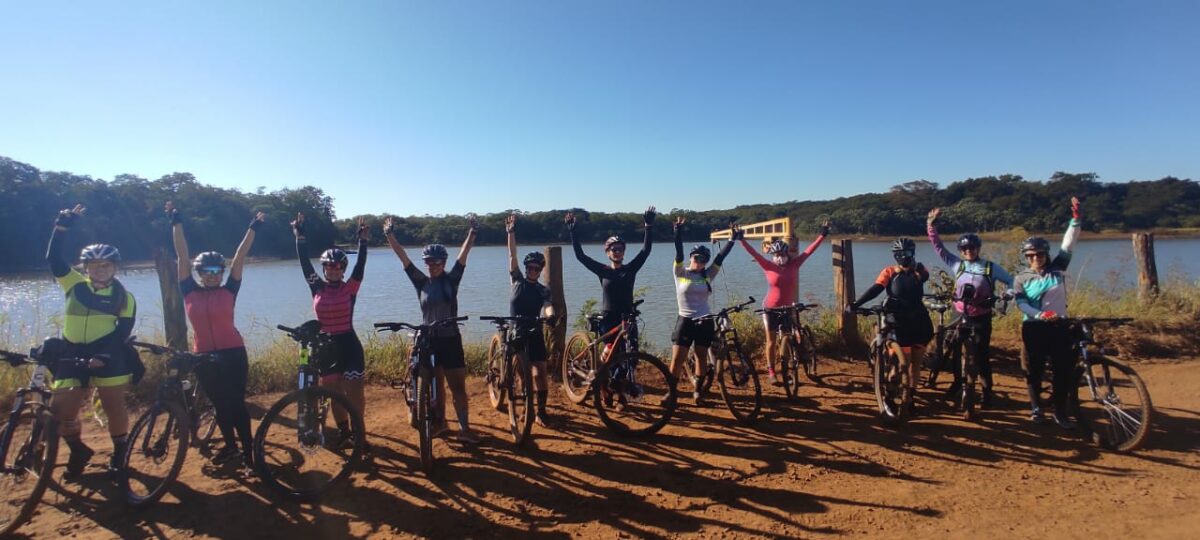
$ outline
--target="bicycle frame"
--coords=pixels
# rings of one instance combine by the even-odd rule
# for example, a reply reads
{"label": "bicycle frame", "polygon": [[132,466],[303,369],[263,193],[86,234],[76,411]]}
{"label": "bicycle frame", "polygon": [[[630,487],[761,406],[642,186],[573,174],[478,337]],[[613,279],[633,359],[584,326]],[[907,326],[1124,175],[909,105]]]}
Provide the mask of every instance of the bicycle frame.
{"label": "bicycle frame", "polygon": [[[21,410],[25,407],[30,395],[40,398],[40,404],[48,407],[52,394],[45,382],[49,373],[49,369],[30,356],[19,355],[22,362],[35,365],[34,371],[28,384],[24,387],[17,389],[14,396],[13,404],[8,417],[8,426],[15,426]],[[7,452],[13,436],[12,429],[6,429],[1,436],[2,445],[0,445],[0,464],[5,464],[9,462]],[[36,423],[30,435],[31,440],[38,440],[41,436],[41,430],[44,426]],[[14,469],[4,468],[6,473],[18,472],[19,468]]]}

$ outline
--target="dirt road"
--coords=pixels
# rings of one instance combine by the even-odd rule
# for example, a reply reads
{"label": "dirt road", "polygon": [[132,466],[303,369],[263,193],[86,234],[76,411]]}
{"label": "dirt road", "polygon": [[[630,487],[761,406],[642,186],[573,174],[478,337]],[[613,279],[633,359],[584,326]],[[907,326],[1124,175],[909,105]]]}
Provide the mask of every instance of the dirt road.
{"label": "dirt road", "polygon": [[[620,439],[604,430],[591,409],[570,405],[552,393],[552,410],[562,422],[558,430],[535,429],[534,447],[515,451],[506,436],[506,416],[489,409],[481,380],[471,381],[473,416],[487,438],[472,449],[451,441],[437,441],[438,470],[430,480],[417,471],[415,434],[403,424],[403,410],[395,390],[371,388],[367,421],[376,449],[372,471],[354,476],[352,485],[334,492],[321,507],[281,503],[255,482],[209,466],[192,453],[178,487],[154,508],[136,512],[107,499],[114,495],[99,470],[99,454],[83,483],[53,488],[32,521],[19,531],[37,537],[343,538],[348,536],[523,537],[568,537],[745,536],[955,538],[979,535],[1024,538],[1194,538],[1200,514],[1200,361],[1136,364],[1149,386],[1156,406],[1155,428],[1143,449],[1130,456],[1099,451],[1056,427],[1033,425],[1026,419],[1022,383],[1009,372],[999,375],[1000,407],[977,424],[955,420],[950,410],[933,408],[896,433],[874,422],[874,403],[863,367],[841,362],[825,362],[823,384],[804,387],[802,400],[786,404],[778,387],[768,387],[767,418],[754,430],[737,426],[717,399],[698,409],[685,399],[676,421],[646,442]],[[256,399],[256,415],[272,397]],[[96,436],[91,444],[106,449],[109,443]]]}

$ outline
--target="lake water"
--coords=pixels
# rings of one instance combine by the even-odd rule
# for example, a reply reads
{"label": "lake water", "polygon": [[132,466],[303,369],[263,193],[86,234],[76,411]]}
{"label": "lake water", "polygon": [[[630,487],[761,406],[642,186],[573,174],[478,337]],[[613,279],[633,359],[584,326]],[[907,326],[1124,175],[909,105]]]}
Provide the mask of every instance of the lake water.
{"label": "lake water", "polygon": [[[237,309],[237,324],[253,350],[279,337],[275,324],[295,325],[312,318],[311,300],[297,261],[260,262],[246,267]],[[63,307],[62,294],[47,271],[43,273],[0,275],[0,340],[15,348],[57,333]],[[355,324],[364,339],[376,321],[420,322],[415,293],[393,252],[384,247],[372,250],[357,303]],[[507,315],[508,311],[507,250],[500,245],[473,248],[460,289],[460,315]],[[647,335],[657,346],[666,346],[676,313],[672,276],[673,245],[657,243],[638,277],[638,286],[647,288],[643,312]],[[1087,280],[1118,287],[1135,286],[1136,271],[1129,239],[1080,241],[1069,272],[1074,281]],[[735,246],[714,286],[714,309],[750,295],[762,299],[766,283],[760,269],[744,250]],[[119,278],[138,300],[137,334],[147,338],[162,335],[161,298],[153,269],[121,271]],[[1195,281],[1200,274],[1200,239],[1157,239],[1156,248],[1160,280],[1172,276]],[[800,271],[800,295],[804,300],[830,306],[834,295],[830,244],[825,242]],[[575,260],[569,245],[563,247],[567,307],[573,316],[586,299],[599,299],[600,286],[597,279]],[[891,259],[888,242],[854,242],[856,291],[860,294]],[[491,325],[472,319],[463,329],[469,340],[484,340],[491,332]],[[941,266],[928,242],[918,238],[918,260],[933,268]],[[984,255],[999,260],[1002,246],[985,243]],[[590,256],[603,261],[602,249],[598,244],[584,247]],[[522,246],[521,255],[541,246]]]}

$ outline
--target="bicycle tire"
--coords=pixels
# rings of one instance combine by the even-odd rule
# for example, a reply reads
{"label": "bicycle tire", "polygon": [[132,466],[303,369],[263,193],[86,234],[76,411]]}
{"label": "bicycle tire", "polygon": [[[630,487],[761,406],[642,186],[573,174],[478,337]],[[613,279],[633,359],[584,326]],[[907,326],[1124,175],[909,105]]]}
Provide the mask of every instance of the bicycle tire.
{"label": "bicycle tire", "polygon": [[594,379],[597,368],[597,362],[594,347],[590,346],[590,336],[586,333],[578,332],[571,335],[566,344],[562,364],[562,385],[564,392],[572,403],[577,404],[583,403],[589,395],[589,386]]}
{"label": "bicycle tire", "polygon": [[[0,502],[5,509],[14,508],[15,512],[0,513],[0,537],[5,537],[14,532],[31,518],[49,483],[56,464],[58,445],[58,425],[47,407],[38,402],[28,402],[9,417],[17,419],[15,425],[5,421],[0,439],[5,448],[0,449],[5,457],[0,472],[4,500]],[[22,435],[23,426],[28,426],[28,436]],[[19,504],[9,504],[18,500]]]}
{"label": "bicycle tire", "polygon": [[[889,345],[885,343],[882,347],[874,352],[877,356],[874,362],[873,375],[874,391],[878,407],[880,420],[886,425],[896,427],[907,421],[911,404],[912,397],[907,385],[908,381],[908,375],[907,370],[902,369],[899,360]],[[894,380],[887,375],[893,369],[897,370]]]}
{"label": "bicycle tire", "polygon": [[510,431],[517,446],[523,446],[530,437],[535,414],[534,393],[532,386],[532,364],[518,357],[512,357],[509,364],[510,370],[506,391],[508,395],[508,414]]}
{"label": "bicycle tire", "polygon": [[[362,415],[342,393],[322,387],[311,387],[292,391],[275,402],[264,416],[257,429],[254,441],[254,463],[260,479],[267,485],[288,499],[310,502],[317,501],[326,492],[345,481],[362,460],[365,430]],[[300,441],[297,422],[301,406],[331,407],[335,404],[347,412],[352,432],[347,440],[352,440],[353,444],[348,452],[341,448],[327,446],[325,422],[329,413],[318,411],[310,413],[318,425],[311,427],[312,442]],[[324,471],[316,474],[298,471],[300,466],[307,465],[310,461],[318,465],[331,464],[332,473]],[[290,409],[284,414],[286,408],[297,406],[295,416]],[[272,451],[268,457],[268,443]],[[328,400],[328,406],[321,401]]]}
{"label": "bicycle tire", "polygon": [[422,470],[428,475],[432,473],[435,465],[432,446],[435,426],[435,422],[432,416],[431,403],[432,399],[431,394],[433,385],[431,369],[426,366],[419,366],[416,381],[417,388],[415,401],[417,409],[415,413],[417,420],[419,444],[419,456]]}
{"label": "bicycle tire", "polygon": [[975,363],[973,348],[965,343],[960,343],[956,356],[960,359],[959,368],[961,387],[959,399],[961,416],[965,421],[973,421],[977,419],[977,409],[979,401],[979,394],[976,389],[979,378]]}
{"label": "bicycle tire", "polygon": [[194,394],[193,408],[196,420],[193,425],[193,439],[192,443],[203,456],[212,454],[213,436],[217,432],[218,425],[215,407],[202,389],[198,389]]}
{"label": "bicycle tire", "polygon": [[[693,391],[698,391],[702,399],[707,395],[711,388],[713,381],[713,374],[707,363],[709,359],[705,359],[705,373],[702,375],[698,375],[695,370],[695,363],[698,358],[694,349],[689,351],[688,358],[683,362],[685,371],[688,377],[689,382],[694,381]],[[710,356],[713,350],[721,348],[715,341],[709,349]]]}
{"label": "bicycle tire", "polygon": [[[1132,367],[1123,362],[1099,355],[1092,355],[1090,368],[1100,394],[1087,400],[1077,394],[1079,388],[1091,389],[1082,373],[1081,378],[1086,382],[1081,386],[1077,385],[1073,403],[1080,426],[1093,442],[1105,448],[1120,452],[1129,452],[1141,446],[1149,432],[1153,416],[1153,406],[1149,392],[1143,380]],[[1126,398],[1136,395],[1137,403],[1129,406],[1117,393],[1121,389]]]}
{"label": "bicycle tire", "polygon": [[504,348],[499,335],[493,335],[487,353],[487,372],[485,376],[490,404],[497,411],[502,410],[506,392],[503,380],[504,376]]}
{"label": "bicycle tire", "polygon": [[800,353],[803,358],[804,371],[807,378],[814,383],[818,382],[818,358],[815,340],[812,332],[806,325],[801,325],[800,330],[803,340]]}
{"label": "bicycle tire", "polygon": [[[622,436],[649,436],[659,431],[670,421],[677,405],[676,381],[661,360],[647,353],[638,352],[631,355],[624,353],[615,354],[596,374],[596,379],[592,387],[594,406],[602,422],[613,432]],[[627,361],[634,368],[632,373],[619,373]]]}
{"label": "bicycle tire", "polygon": [[780,369],[779,374],[785,393],[789,400],[793,400],[798,397],[799,385],[800,358],[794,338],[790,335],[780,340],[778,357]]}
{"label": "bicycle tire", "polygon": [[[174,402],[161,402],[153,405],[138,418],[129,432],[127,449],[120,458],[125,472],[120,483],[127,502],[136,509],[154,504],[167,492],[180,473],[190,445],[191,423],[186,411],[181,404]],[[157,466],[167,464],[166,468],[159,471]],[[173,442],[174,454],[169,453]]]}
{"label": "bicycle tire", "polygon": [[738,423],[749,426],[757,423],[762,405],[762,390],[756,369],[748,355],[739,350],[723,348],[714,359],[717,364],[717,378],[722,397],[731,413]]}

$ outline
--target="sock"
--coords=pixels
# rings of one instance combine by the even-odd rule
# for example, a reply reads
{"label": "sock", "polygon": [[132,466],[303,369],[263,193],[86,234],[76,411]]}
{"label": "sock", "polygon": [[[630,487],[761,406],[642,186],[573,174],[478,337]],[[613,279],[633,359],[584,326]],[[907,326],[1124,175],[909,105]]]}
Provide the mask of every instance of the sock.
{"label": "sock", "polygon": [[538,390],[535,395],[536,401],[537,411],[540,416],[546,414],[546,406],[548,394],[548,390]]}

